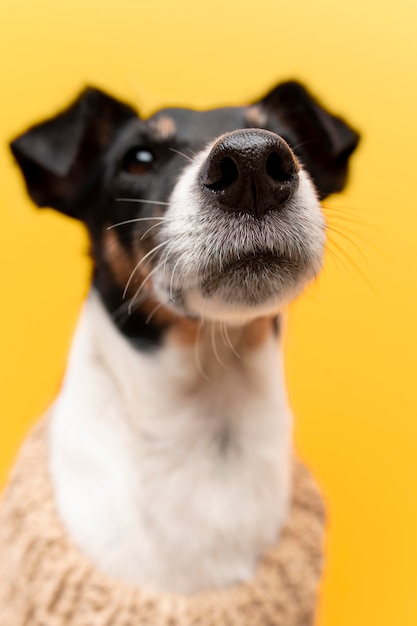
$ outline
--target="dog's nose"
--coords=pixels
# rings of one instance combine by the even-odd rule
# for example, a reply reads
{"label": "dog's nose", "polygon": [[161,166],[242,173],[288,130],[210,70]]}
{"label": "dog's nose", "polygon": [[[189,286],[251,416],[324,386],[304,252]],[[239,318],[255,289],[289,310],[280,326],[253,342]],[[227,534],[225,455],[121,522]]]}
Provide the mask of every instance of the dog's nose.
{"label": "dog's nose", "polygon": [[295,157],[287,143],[278,135],[269,131],[258,129],[242,129],[225,134],[215,143],[201,171],[201,181],[204,189],[213,197],[213,193],[221,208],[227,211],[251,213],[261,218],[266,212],[282,208],[289,200],[297,186],[299,166]]}

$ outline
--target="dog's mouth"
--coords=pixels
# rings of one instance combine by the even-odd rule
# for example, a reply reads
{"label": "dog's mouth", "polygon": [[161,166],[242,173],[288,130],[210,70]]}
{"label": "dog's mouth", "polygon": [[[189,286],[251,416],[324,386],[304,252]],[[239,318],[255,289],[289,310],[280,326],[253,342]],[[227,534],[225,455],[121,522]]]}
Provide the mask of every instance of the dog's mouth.
{"label": "dog's mouth", "polygon": [[232,278],[242,278],[242,273],[247,279],[256,281],[262,279],[266,274],[270,275],[271,273],[276,274],[289,265],[293,265],[293,263],[284,257],[273,254],[270,252],[255,252],[255,253],[237,258],[233,260],[229,260],[221,266],[208,271],[208,276],[203,279],[202,283],[204,289],[209,290],[214,287],[224,280]]}
{"label": "dog's mouth", "polygon": [[244,268],[252,271],[255,273],[259,273],[266,265],[270,266],[274,264],[278,265],[282,259],[282,258],[269,252],[257,252],[252,255],[248,255],[233,261],[228,262],[222,269],[222,273],[226,273],[230,271],[237,271]]}
{"label": "dog's mouth", "polygon": [[155,285],[160,298],[172,308],[188,315],[220,320],[238,318],[247,319],[276,312],[299,294],[308,283],[315,278],[321,269],[324,238],[323,224],[319,213],[316,221],[288,216],[284,210],[278,215],[272,213],[259,223],[250,216],[244,216],[240,219],[230,218],[212,210],[179,233],[176,246],[171,248],[172,254],[164,258],[157,273]]}
{"label": "dog's mouth", "polygon": [[212,270],[201,280],[200,289],[205,298],[221,293],[224,300],[230,302],[244,302],[250,306],[255,306],[280,294],[284,288],[291,286],[305,270],[305,265],[300,258],[296,260],[269,252],[258,252],[239,258],[229,260],[221,266]]}
{"label": "dog's mouth", "polygon": [[253,317],[276,311],[301,291],[306,284],[317,274],[322,265],[319,257],[313,262],[310,254],[288,254],[259,249],[250,254],[243,250],[241,257],[236,250],[220,258],[218,254],[210,260],[206,255],[204,264],[194,266],[194,270],[190,274],[181,267],[181,257],[174,257],[170,264],[173,269],[164,274],[165,278],[159,284],[161,296],[164,292],[169,298],[167,304],[174,309],[180,309],[188,315],[207,317],[211,319],[228,319]]}

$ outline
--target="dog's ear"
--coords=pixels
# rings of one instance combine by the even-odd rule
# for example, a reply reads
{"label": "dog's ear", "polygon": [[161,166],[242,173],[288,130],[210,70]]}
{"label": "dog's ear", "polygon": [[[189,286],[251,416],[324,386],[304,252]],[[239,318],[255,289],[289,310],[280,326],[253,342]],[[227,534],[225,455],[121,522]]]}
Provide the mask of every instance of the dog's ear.
{"label": "dog's ear", "polygon": [[99,158],[110,144],[119,128],[137,114],[131,107],[94,88],[88,88],[66,109],[55,116],[30,128],[11,143],[11,149],[23,173],[29,195],[39,207],[52,207],[72,217],[82,218],[82,208],[83,200],[93,184]]}
{"label": "dog's ear", "polygon": [[257,104],[262,106],[270,115],[276,115],[279,122],[288,134],[287,139],[311,176],[315,184],[321,198],[342,190],[346,182],[349,157],[357,146],[360,135],[339,117],[330,113],[299,83],[295,81],[289,81],[279,85],[271,91]]}

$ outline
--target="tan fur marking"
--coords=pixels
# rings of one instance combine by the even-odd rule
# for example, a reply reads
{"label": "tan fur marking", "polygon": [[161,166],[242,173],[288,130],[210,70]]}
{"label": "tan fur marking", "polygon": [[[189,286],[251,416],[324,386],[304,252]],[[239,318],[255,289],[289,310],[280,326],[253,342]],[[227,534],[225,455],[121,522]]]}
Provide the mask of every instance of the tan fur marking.
{"label": "tan fur marking", "polygon": [[153,298],[153,296],[149,296],[143,303],[141,303],[140,309],[145,316],[147,315],[152,322],[161,327],[166,327],[176,323],[180,319],[176,313],[172,311],[168,308],[164,306],[157,306],[159,305],[158,301]]}
{"label": "tan fur marking", "polygon": [[[126,296],[129,297],[133,296],[142,283],[147,277],[152,267],[151,262],[146,262],[135,270],[142,257],[152,248],[144,242],[134,251],[134,256],[130,256],[122,247],[115,231],[106,229],[104,235],[103,241],[104,259],[119,286],[124,289],[131,276],[132,271],[134,271]],[[151,281],[147,281],[145,292],[149,292],[151,285]]]}
{"label": "tan fur marking", "polygon": [[251,322],[245,327],[242,333],[238,348],[238,352],[248,350],[254,350],[260,347],[264,343],[265,343],[272,332],[273,326],[273,317],[262,317]]}
{"label": "tan fur marking", "polygon": [[118,284],[123,288],[126,284],[132,270],[132,261],[120,244],[119,240],[114,230],[106,230],[104,232],[104,244],[103,248],[104,252],[104,258]]}
{"label": "tan fur marking", "polygon": [[267,117],[266,113],[262,110],[260,106],[256,105],[249,107],[246,113],[246,120],[250,126],[259,127],[264,127],[267,121]]}
{"label": "tan fur marking", "polygon": [[[195,333],[193,329],[197,327],[197,323],[182,318],[165,306],[158,307],[158,302],[150,295],[140,304],[140,308],[145,317],[148,316],[153,323],[161,327],[173,326],[174,335],[181,343],[189,344],[193,343],[195,337]],[[105,230],[104,239],[104,258],[114,277],[121,289],[124,289],[135,266],[141,258],[131,259],[121,245],[116,233],[112,230]],[[150,268],[144,263],[142,267],[137,270],[130,284],[126,295],[126,299],[133,297],[143,281],[148,276]],[[146,285],[145,293],[149,294],[151,290],[151,278]],[[146,248],[142,253],[146,255]]]}
{"label": "tan fur marking", "polygon": [[199,322],[182,318],[177,318],[176,322],[173,326],[170,332],[169,338],[173,340],[173,342],[177,343],[183,346],[193,346],[198,338],[199,330]]}
{"label": "tan fur marking", "polygon": [[[199,322],[184,318],[164,306],[158,307],[158,302],[150,295],[140,304],[141,311],[155,324],[162,328],[170,327],[169,338],[173,341],[184,346],[193,346],[200,332]],[[121,245],[114,230],[104,230],[104,258],[110,269],[115,279],[123,290],[138,259],[131,259]],[[267,339],[272,330],[273,317],[264,317],[255,320],[231,335],[235,335],[232,344],[238,353],[254,350],[261,346]],[[133,297],[143,280],[147,277],[149,269],[144,265],[136,273],[128,289],[127,298]],[[147,283],[145,291],[149,294],[151,287],[151,279]]]}
{"label": "tan fur marking", "polygon": [[[237,354],[241,355],[248,351],[255,350],[265,343],[270,335],[273,331],[273,317],[264,317],[253,321],[243,327],[239,328],[229,329],[228,333],[230,342]],[[199,322],[178,317],[172,326],[169,337],[175,342],[184,345],[194,345],[198,337],[202,338],[202,334],[204,334],[205,327],[201,328]],[[217,335],[217,339],[221,351],[227,348],[226,352],[233,351],[226,346],[225,339]],[[220,324],[215,330],[220,333]]]}
{"label": "tan fur marking", "polygon": [[174,120],[168,116],[162,114],[161,116],[151,119],[149,123],[152,133],[155,139],[161,141],[171,139],[175,136],[176,132],[176,128]]}

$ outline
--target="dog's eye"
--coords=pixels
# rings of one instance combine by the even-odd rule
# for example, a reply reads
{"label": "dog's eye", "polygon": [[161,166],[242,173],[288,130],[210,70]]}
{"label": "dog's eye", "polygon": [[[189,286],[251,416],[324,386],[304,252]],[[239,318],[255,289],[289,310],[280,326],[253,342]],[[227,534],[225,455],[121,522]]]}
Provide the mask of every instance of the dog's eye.
{"label": "dog's eye", "polygon": [[155,158],[152,152],[146,148],[136,147],[129,150],[126,154],[123,161],[123,169],[128,172],[135,175],[140,175],[146,173],[152,168]]}

